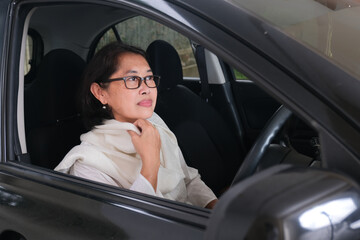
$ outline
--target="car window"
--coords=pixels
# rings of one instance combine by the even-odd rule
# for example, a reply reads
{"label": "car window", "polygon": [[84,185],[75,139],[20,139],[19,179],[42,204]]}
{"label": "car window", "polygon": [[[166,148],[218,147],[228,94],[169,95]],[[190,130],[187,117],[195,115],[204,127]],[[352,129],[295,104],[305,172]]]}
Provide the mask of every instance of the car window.
{"label": "car window", "polygon": [[[190,40],[184,36],[177,32],[157,22],[142,16],[138,16],[126,20],[115,25],[115,28],[122,42],[139,47],[145,50],[153,40],[165,40],[175,47],[180,57],[183,70],[183,74],[184,78],[198,79],[199,75],[198,70]],[[106,44],[116,40],[115,33],[111,27],[102,37],[96,47],[96,51]]]}
{"label": "car window", "polygon": [[[52,15],[56,14],[60,17],[67,13],[67,7],[55,7],[53,8],[40,8],[35,11],[30,21],[29,26],[36,28],[43,37],[46,50],[42,62],[36,72],[35,84],[29,84],[24,86],[24,134],[26,138],[26,148],[30,163],[36,166],[68,173],[70,171],[56,168],[73,147],[80,144],[80,135],[88,131],[81,120],[82,116],[76,104],[79,100],[80,83],[86,64],[86,56],[91,56],[90,51],[98,50],[109,43],[119,40],[132,45],[136,45],[144,49],[154,40],[161,39],[167,41],[176,48],[183,62],[191,62],[190,57],[195,64],[194,57],[189,39],[170,29],[160,24],[142,17],[131,18],[115,25],[104,24],[97,29],[88,29],[88,36],[85,30],[75,36],[75,32],[85,26],[79,23],[73,25],[74,34],[64,35],[60,28],[56,28],[57,21],[53,22],[46,22],[46,30],[43,24],[44,15]],[[184,70],[189,73],[189,69],[194,68],[197,75],[196,64],[191,65],[183,63]],[[147,29],[159,29],[152,36],[150,32],[141,33]],[[114,177],[116,186],[127,186]],[[126,17],[114,15],[114,23]],[[214,200],[215,196],[209,188],[208,198]],[[199,201],[196,206],[205,207],[207,203]],[[89,36],[95,36],[95,40],[88,40]],[[96,42],[96,47],[90,43]],[[130,27],[135,24],[137,28]],[[141,41],[142,37],[147,41]],[[81,47],[79,47],[81,41],[83,41]],[[64,28],[69,26],[60,25]],[[194,76],[193,73],[187,76]],[[95,9],[95,7],[89,7],[91,9]],[[55,34],[56,38],[52,38]]]}
{"label": "car window", "polygon": [[[324,57],[342,67],[355,76],[360,77],[358,52],[354,50],[354,46],[356,46],[360,39],[360,34],[357,23],[359,19],[358,9],[360,5],[358,1],[324,1],[320,0],[310,1],[305,0],[299,1],[276,1],[276,3],[262,0],[246,1],[235,0],[230,2],[235,6],[242,7],[250,11],[259,16],[264,20],[276,26],[289,36],[316,51]],[[344,38],[345,35],[350,37]]]}
{"label": "car window", "polygon": [[249,78],[239,71],[235,69],[233,69],[234,77],[235,75],[235,80],[249,80]]}
{"label": "car window", "polygon": [[96,46],[95,52],[96,52],[109,43],[116,41],[117,41],[117,39],[114,31],[113,28],[110,28],[109,30],[104,33],[98,42]]}
{"label": "car window", "polygon": [[39,33],[33,29],[29,29],[27,34],[25,48],[24,68],[25,84],[29,83],[33,81],[36,74],[37,67],[38,67],[42,59],[44,50],[43,40]]}
{"label": "car window", "polygon": [[24,75],[25,75],[30,71],[31,67],[31,63],[33,55],[33,40],[32,36],[28,34],[26,42],[25,56],[24,71]]}

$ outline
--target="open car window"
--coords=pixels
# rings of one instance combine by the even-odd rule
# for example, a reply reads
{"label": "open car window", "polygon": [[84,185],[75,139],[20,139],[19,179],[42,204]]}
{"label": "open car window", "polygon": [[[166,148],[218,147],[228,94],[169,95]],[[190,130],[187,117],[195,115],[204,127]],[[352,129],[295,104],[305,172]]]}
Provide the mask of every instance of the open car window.
{"label": "open car window", "polygon": [[[219,65],[218,69],[212,68],[217,74],[210,77],[219,76],[227,81],[222,84],[209,84],[210,98],[206,100],[199,95],[178,89],[177,82],[173,85],[167,84],[173,77],[164,75],[162,80],[167,89],[174,88],[174,93],[168,94],[163,92],[160,85],[156,111],[178,138],[180,148],[188,165],[199,170],[203,180],[219,197],[230,185],[246,154],[250,149],[267,121],[280,105],[280,104],[261,90],[252,82],[233,81],[232,76],[246,78],[239,70],[235,74],[226,76],[226,70]],[[75,44],[66,41],[66,37],[62,40],[45,42],[46,51],[33,82],[25,86],[24,92],[25,131],[27,151],[31,164],[53,170],[72,148],[80,143],[80,135],[86,132],[82,123],[81,113],[77,103],[81,77],[86,65],[84,48],[78,48],[79,44],[92,42],[84,40],[82,34],[74,35],[74,40],[80,43]],[[113,20],[124,19],[109,29],[106,24],[93,30],[89,29],[87,34],[98,40],[96,50],[113,41],[119,41],[138,46],[146,50],[151,43],[156,40],[164,40],[175,49],[174,54],[180,57],[182,74],[186,78],[199,76],[192,47],[188,38],[166,26],[142,16],[137,16],[119,9],[119,15],[113,14]],[[33,14],[28,25],[35,29],[44,24],[42,20],[50,14],[64,15],[68,7],[81,9],[76,5],[38,8]],[[314,160],[318,160],[311,142],[316,133],[312,133],[294,140],[300,145],[300,152],[309,153],[309,159],[305,159],[305,164],[310,165]],[[44,39],[53,34],[61,36],[65,29],[63,25],[57,26],[58,22],[48,21],[49,26],[54,25],[52,32],[39,32]],[[177,69],[171,65],[167,66],[168,57],[162,57],[162,68],[167,69],[173,67],[174,73]],[[212,159],[214,168],[209,171],[206,159]],[[209,121],[196,120],[193,116],[199,115]],[[278,143],[285,142],[289,145],[294,144],[279,138]],[[75,29],[83,28],[83,23],[79,22]],[[211,66],[211,58],[208,58],[205,66]],[[100,37],[95,33],[106,31]],[[190,116],[185,120],[177,116]],[[231,89],[224,87],[229,84]]]}
{"label": "open car window", "polygon": [[[184,79],[198,79],[199,75],[195,58],[190,40],[185,36],[158,22],[142,16],[137,16],[125,20],[115,25],[103,34],[96,46],[96,51],[105,45],[113,41],[119,40],[127,44],[136,46],[145,49],[155,40],[165,40],[175,47],[180,57],[181,61]],[[118,40],[116,36],[118,36]]]}
{"label": "open car window", "polygon": [[[107,21],[100,27],[95,25],[93,29],[86,28],[88,32],[76,33],[75,29],[83,29],[85,23],[75,23],[73,38],[74,42],[69,41],[63,33],[69,31],[63,24],[56,21],[47,21],[44,29],[44,19],[48,19],[49,15],[63,16],[67,14],[68,9],[82,9],[79,5],[70,4],[57,6],[44,6],[36,8],[28,19],[29,28],[37,29],[44,42],[44,55],[36,69],[36,74],[31,82],[24,82],[23,91],[19,93],[23,100],[19,98],[23,104],[18,107],[24,111],[24,132],[18,137],[26,142],[26,147],[22,151],[22,160],[27,159],[31,166],[52,172],[59,163],[72,148],[80,143],[80,135],[86,132],[83,125],[81,113],[78,104],[80,100],[78,94],[82,75],[87,63],[86,59],[91,50],[84,51],[85,47],[79,47],[79,43],[92,46],[92,42],[97,40],[96,51],[105,45],[116,40],[120,36],[122,41],[129,39],[127,43],[140,46],[145,50],[153,40],[170,36],[182,59],[186,59],[185,55],[193,55],[189,40],[179,33],[152,20],[140,16],[128,18],[134,14],[117,8],[118,13],[112,16],[113,20],[118,22],[123,18],[128,20],[122,21],[106,31],[107,27]],[[134,41],[145,34],[149,36],[154,33],[145,31],[146,29],[150,30],[153,28],[149,27],[133,32],[121,30],[123,24],[128,24],[124,27],[131,29],[130,25],[141,26],[146,21],[160,29],[160,33],[142,44]],[[192,68],[191,72],[197,72],[196,62],[185,66],[184,70]],[[29,53],[29,37],[24,51]],[[89,9],[96,11],[96,6],[88,5]],[[84,38],[85,33],[93,38],[89,40]],[[58,39],[51,38],[52,35],[58,35]],[[29,55],[25,55],[25,61],[29,60]],[[99,37],[98,32],[105,32]],[[89,14],[88,18],[93,17]]]}

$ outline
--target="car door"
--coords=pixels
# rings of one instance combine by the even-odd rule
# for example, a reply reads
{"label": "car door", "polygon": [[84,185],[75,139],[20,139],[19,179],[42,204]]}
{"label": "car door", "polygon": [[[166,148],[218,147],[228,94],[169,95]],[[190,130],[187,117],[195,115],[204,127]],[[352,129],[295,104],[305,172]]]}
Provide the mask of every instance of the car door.
{"label": "car door", "polygon": [[[268,199],[280,200],[268,206],[267,211],[279,209],[285,211],[310,200],[313,193],[324,194],[334,183],[346,193],[347,189],[357,188],[352,180],[320,170],[313,171],[302,168],[295,169],[279,166],[254,176],[230,189],[219,202],[219,206],[214,212],[122,189],[114,188],[63,174],[32,164],[25,164],[28,159],[23,143],[26,138],[21,120],[23,108],[21,100],[21,65],[23,59],[19,59],[24,49],[21,44],[25,39],[24,28],[29,12],[36,6],[38,10],[45,9],[42,16],[48,15],[48,20],[69,19],[71,11],[82,18],[76,19],[89,24],[82,17],[89,13],[106,7],[105,15],[90,15],[94,18],[109,17],[126,12],[149,16],[177,29],[190,38],[202,44],[222,59],[246,74],[263,89],[272,96],[276,96],[279,102],[287,104],[307,122],[321,132],[324,142],[324,158],[335,159],[340,155],[345,162],[354,163],[355,158],[339,140],[329,133],[332,129],[323,127],[327,123],[313,108],[305,109],[304,105],[309,102],[315,102],[324,109],[328,107],[281,68],[277,67],[236,37],[236,33],[230,35],[228,29],[222,29],[223,24],[214,24],[203,16],[216,16],[216,14],[202,14],[190,6],[184,7],[179,1],[175,4],[163,1],[131,1],[115,2],[91,1],[97,5],[87,4],[76,4],[52,2],[51,6],[43,2],[39,5],[19,2],[12,5],[11,16],[1,15],[4,22],[9,22],[9,29],[4,30],[4,54],[2,67],[7,66],[2,75],[3,92],[1,109],[3,125],[2,140],[1,187],[2,194],[1,203],[2,213],[1,232],[20,238],[22,236],[29,239],[50,238],[60,239],[99,238],[103,236],[110,238],[167,238],[173,236],[180,239],[193,238],[201,238],[206,228],[208,236],[217,237],[224,233],[231,237],[240,237],[247,233],[252,225],[251,216],[255,218],[265,216],[258,212]],[[93,38],[82,47],[75,42],[61,42],[62,36],[77,34],[68,27],[79,23],[73,20],[71,25],[63,25],[63,34],[58,34],[53,43],[63,47],[71,46],[85,59]],[[267,234],[267,229],[277,229],[262,223],[260,234]],[[231,229],[224,227],[220,223],[224,216]],[[356,168],[346,171],[356,180]],[[237,16],[242,16],[246,19],[254,19],[241,11]],[[56,18],[56,13],[66,13],[67,18]],[[246,225],[237,224],[238,219],[245,220]],[[109,19],[109,26],[120,19]],[[303,189],[309,189],[308,194],[301,195]],[[80,30],[80,35],[85,35],[86,28]],[[347,170],[346,164],[339,165],[343,170]],[[101,28],[93,37],[97,36],[105,28]],[[291,196],[295,199],[288,203],[287,198]],[[325,179],[325,188],[322,184],[321,178]],[[7,2],[3,9],[10,7]],[[203,5],[203,1],[193,3]],[[38,21],[42,25],[48,21]],[[334,113],[329,112],[330,120]],[[300,188],[291,191],[296,185]],[[268,216],[277,215],[274,211]],[[352,223],[356,223],[356,219],[351,219]],[[227,215],[230,211],[235,215]],[[226,4],[220,1],[216,4]],[[242,213],[244,209],[249,211]]]}
{"label": "car door", "polygon": [[[124,191],[111,187],[63,175],[53,174],[46,170],[22,164],[9,162],[1,165],[0,174],[1,189],[0,193],[1,201],[0,235],[1,239],[129,239],[161,239],[164,235],[173,235],[172,239],[201,238],[207,217],[208,212],[177,204],[128,191]],[[14,238],[20,235],[24,238]]]}

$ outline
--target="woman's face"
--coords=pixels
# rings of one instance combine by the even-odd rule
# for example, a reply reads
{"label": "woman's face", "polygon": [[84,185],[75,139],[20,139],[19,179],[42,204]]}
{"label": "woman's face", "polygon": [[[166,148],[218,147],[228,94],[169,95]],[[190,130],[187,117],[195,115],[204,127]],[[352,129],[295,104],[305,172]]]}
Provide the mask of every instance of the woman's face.
{"label": "woman's face", "polygon": [[[123,80],[119,81],[114,81],[109,83],[108,88],[99,88],[99,96],[93,93],[97,99],[101,101],[103,105],[108,105],[111,107],[114,118],[119,121],[124,122],[134,122],[138,119],[146,119],[152,116],[156,104],[157,92],[157,88],[149,88],[143,81],[140,87],[136,89],[127,89]],[[137,76],[144,77],[153,74],[147,62],[144,57],[138,54],[130,53],[124,53],[119,58],[117,71],[110,76],[110,79],[126,77],[127,76]]]}

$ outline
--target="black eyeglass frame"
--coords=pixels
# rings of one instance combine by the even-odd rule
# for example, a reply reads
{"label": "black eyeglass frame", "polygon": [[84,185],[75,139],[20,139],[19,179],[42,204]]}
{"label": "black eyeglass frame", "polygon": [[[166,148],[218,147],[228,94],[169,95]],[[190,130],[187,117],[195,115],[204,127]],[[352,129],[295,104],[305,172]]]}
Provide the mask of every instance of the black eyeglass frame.
{"label": "black eyeglass frame", "polygon": [[[161,77],[157,75],[149,75],[144,77],[136,76],[128,76],[119,78],[109,79],[104,80],[97,83],[109,83],[115,81],[122,81],[122,79],[125,83],[125,87],[128,89],[138,89],[141,85],[143,81],[144,81],[147,87],[152,88],[157,88],[160,82],[160,79]],[[137,87],[133,88],[129,88],[126,83],[127,79],[129,79],[130,78],[136,78],[140,79],[140,80]],[[149,77],[152,77],[154,82],[155,82],[155,86],[149,86],[147,83],[147,81]]]}

